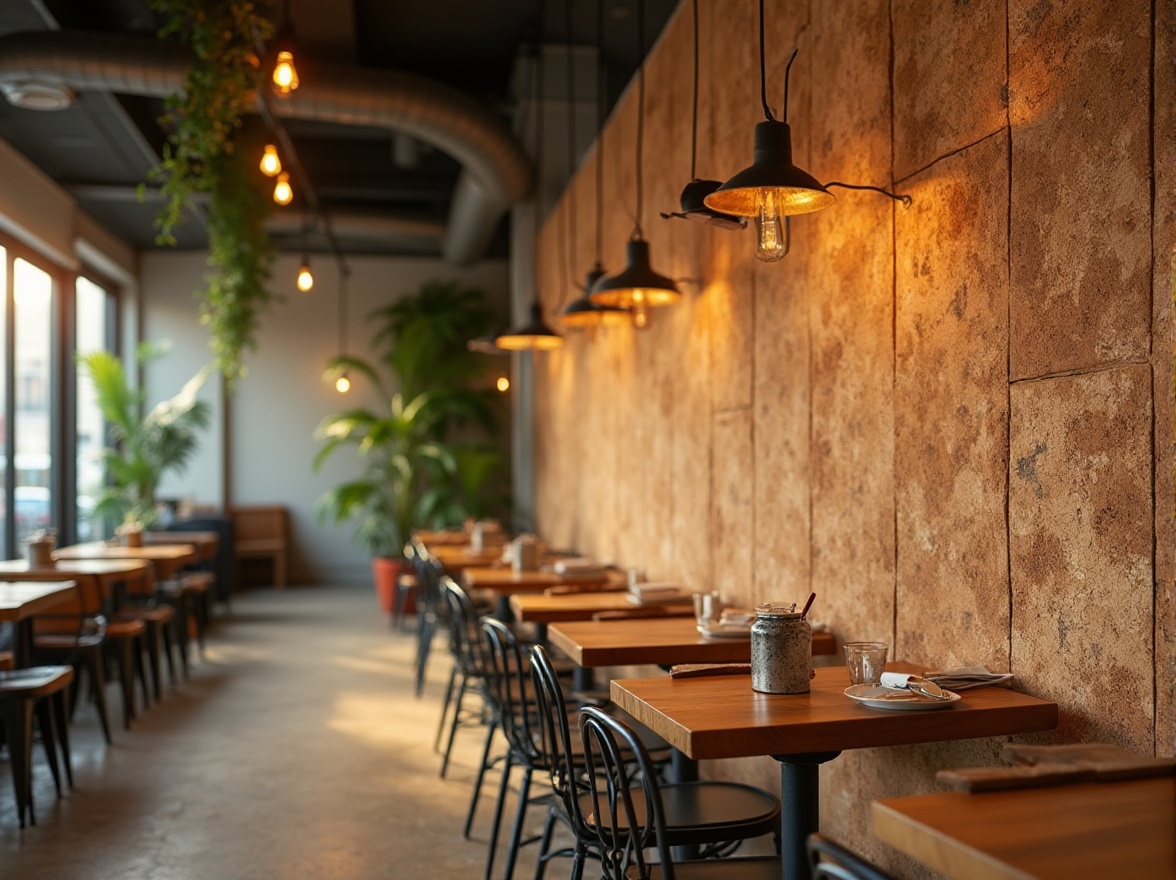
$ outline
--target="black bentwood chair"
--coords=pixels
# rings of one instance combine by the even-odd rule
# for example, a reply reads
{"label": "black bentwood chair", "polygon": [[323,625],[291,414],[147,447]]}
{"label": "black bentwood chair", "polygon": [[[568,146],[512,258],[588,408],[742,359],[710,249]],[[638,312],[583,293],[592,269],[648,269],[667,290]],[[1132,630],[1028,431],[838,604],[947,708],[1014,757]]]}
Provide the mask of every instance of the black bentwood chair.
{"label": "black bentwood chair", "polygon": [[806,845],[813,880],[894,880],[893,876],[888,874],[841,845],[819,834],[813,833],[807,838]]}

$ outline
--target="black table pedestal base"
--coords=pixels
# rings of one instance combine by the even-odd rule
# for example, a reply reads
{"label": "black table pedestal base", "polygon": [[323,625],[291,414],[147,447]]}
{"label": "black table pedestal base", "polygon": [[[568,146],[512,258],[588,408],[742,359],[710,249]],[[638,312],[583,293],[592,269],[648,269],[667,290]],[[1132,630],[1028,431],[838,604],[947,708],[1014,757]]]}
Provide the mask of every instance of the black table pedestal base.
{"label": "black table pedestal base", "polygon": [[784,880],[809,880],[810,876],[805,846],[808,835],[819,830],[819,799],[820,795],[819,766],[836,758],[840,751],[771,756],[781,764],[781,843],[783,874]]}

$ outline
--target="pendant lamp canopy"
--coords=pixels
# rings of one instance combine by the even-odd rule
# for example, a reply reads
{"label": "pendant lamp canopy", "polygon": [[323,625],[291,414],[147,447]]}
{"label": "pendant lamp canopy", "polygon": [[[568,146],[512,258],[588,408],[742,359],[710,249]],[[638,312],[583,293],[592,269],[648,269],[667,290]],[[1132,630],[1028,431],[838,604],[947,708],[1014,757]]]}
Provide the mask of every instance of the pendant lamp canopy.
{"label": "pendant lamp canopy", "polygon": [[674,280],[657,272],[651,266],[649,243],[642,238],[635,237],[628,242],[626,248],[627,261],[624,269],[613,275],[602,278],[591,290],[590,299],[593,303],[625,309],[632,308],[655,307],[670,305],[679,301],[681,294]]}
{"label": "pendant lamp canopy", "polygon": [[541,304],[536,302],[531,305],[529,319],[525,324],[509,329],[495,339],[496,347],[509,351],[522,351],[526,350],[545,351],[561,347],[565,340],[544,322]]}

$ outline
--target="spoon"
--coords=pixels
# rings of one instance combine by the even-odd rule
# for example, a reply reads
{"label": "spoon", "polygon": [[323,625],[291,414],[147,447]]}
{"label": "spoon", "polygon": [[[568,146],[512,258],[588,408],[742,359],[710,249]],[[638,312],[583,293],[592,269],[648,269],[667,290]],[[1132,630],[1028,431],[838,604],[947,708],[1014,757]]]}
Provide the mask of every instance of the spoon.
{"label": "spoon", "polygon": [[808,598],[802,610],[801,615],[801,619],[805,619],[808,611],[813,603],[816,595],[813,591]]}

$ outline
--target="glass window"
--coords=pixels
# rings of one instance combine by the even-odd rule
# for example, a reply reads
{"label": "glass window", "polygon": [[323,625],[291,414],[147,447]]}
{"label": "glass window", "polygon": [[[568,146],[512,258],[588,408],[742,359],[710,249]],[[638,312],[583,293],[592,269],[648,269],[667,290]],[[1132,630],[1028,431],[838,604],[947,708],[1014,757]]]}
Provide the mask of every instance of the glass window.
{"label": "glass window", "polygon": [[[76,428],[77,534],[78,540],[85,541],[97,537],[93,515],[93,509],[105,477],[101,462],[101,454],[104,444],[105,425],[92,384],[85,370],[78,365],[76,369]],[[78,277],[76,283],[76,338],[75,347],[78,354],[107,349],[109,340],[108,311],[109,294],[106,289],[85,277]]]}
{"label": "glass window", "polygon": [[34,531],[52,526],[50,478],[52,461],[51,434],[51,376],[53,313],[53,280],[51,275],[26,260],[18,258],[13,263],[14,383],[15,422],[14,426],[15,472],[13,504],[17,547]]}

